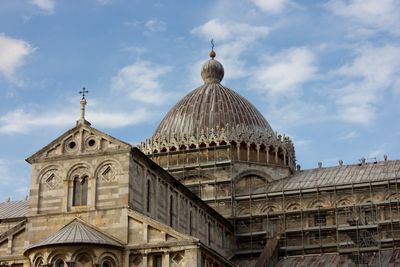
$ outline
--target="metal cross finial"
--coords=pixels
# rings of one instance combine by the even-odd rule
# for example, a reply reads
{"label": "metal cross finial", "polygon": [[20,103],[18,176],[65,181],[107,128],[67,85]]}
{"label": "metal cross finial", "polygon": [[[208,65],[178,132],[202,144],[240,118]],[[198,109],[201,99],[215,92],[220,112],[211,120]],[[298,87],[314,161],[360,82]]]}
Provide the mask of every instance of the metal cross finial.
{"label": "metal cross finial", "polygon": [[78,93],[82,95],[82,99],[85,99],[85,95],[90,92],[84,88],[86,87],[83,87],[82,91],[78,91],[80,92]]}
{"label": "metal cross finial", "polygon": [[214,41],[215,40],[211,39],[211,43],[212,49],[213,50],[215,46]]}

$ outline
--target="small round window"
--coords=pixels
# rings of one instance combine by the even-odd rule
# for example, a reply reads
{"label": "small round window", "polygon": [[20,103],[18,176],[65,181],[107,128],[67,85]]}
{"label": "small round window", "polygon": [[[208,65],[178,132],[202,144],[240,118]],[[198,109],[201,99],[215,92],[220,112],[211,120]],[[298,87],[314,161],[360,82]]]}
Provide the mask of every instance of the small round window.
{"label": "small round window", "polygon": [[73,151],[77,149],[77,144],[76,140],[72,139],[71,139],[67,141],[65,145],[65,149],[68,151]]}
{"label": "small round window", "polygon": [[74,149],[76,147],[76,143],[73,141],[72,141],[68,143],[68,147],[71,149]]}
{"label": "small round window", "polygon": [[92,147],[96,145],[96,141],[94,139],[90,139],[88,142],[89,147]]}
{"label": "small round window", "polygon": [[94,136],[88,136],[90,137],[86,138],[85,143],[85,147],[88,149],[95,149],[97,147],[98,143],[98,141],[96,137]]}

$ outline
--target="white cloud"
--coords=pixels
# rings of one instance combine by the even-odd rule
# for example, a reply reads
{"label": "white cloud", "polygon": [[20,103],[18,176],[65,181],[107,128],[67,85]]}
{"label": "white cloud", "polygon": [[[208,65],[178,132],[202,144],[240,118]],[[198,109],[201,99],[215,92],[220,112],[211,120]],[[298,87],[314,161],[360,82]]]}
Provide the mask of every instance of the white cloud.
{"label": "white cloud", "polygon": [[304,48],[293,48],[282,51],[275,55],[269,55],[265,56],[263,61],[260,66],[258,66],[254,69],[250,83],[251,86],[256,89],[273,95],[280,94],[287,94],[288,91],[295,89],[299,87],[306,82],[314,78],[318,69],[315,65],[315,56],[311,50],[303,47]]}
{"label": "white cloud", "polygon": [[286,6],[291,2],[287,0],[251,0],[253,3],[254,4],[263,11],[269,13],[276,14],[282,12],[285,7]]}
{"label": "white cloud", "polygon": [[152,20],[148,20],[145,24],[146,32],[148,33],[161,32],[166,30],[166,26],[165,22],[155,19],[150,19]]}
{"label": "white cloud", "polygon": [[20,82],[15,76],[18,69],[23,65],[25,61],[27,56],[31,54],[34,50],[30,44],[22,40],[12,38],[7,36],[3,34],[0,34],[0,74],[7,80],[18,84]]}
{"label": "white cloud", "polygon": [[285,98],[281,97],[275,98],[271,98],[267,98],[268,106],[267,104],[268,110],[266,118],[271,122],[275,129],[281,128],[282,129],[299,125],[305,125],[309,124],[322,123],[330,120],[334,117],[328,114],[327,113],[327,106],[323,103],[315,103],[311,98],[309,101],[298,98]]}
{"label": "white cloud", "polygon": [[270,31],[268,27],[262,26],[254,26],[249,24],[243,23],[239,23],[231,21],[223,22],[217,19],[213,19],[200,26],[193,29],[191,32],[201,37],[209,39],[213,38],[219,42],[221,41],[225,41],[240,40],[250,42],[254,41],[262,37],[265,37]]}
{"label": "white cloud", "polygon": [[344,17],[350,20],[350,24],[353,35],[354,33],[368,34],[377,31],[389,32],[397,35],[400,34],[400,6],[398,0],[349,0],[345,1],[341,0],[331,0],[327,5],[328,8],[333,14]]}
{"label": "white cloud", "polygon": [[113,90],[123,92],[128,94],[128,96],[134,100],[149,104],[162,104],[167,99],[168,95],[160,89],[162,89],[160,78],[170,71],[172,67],[152,63],[147,61],[140,61],[140,60],[132,64],[124,67],[112,79],[112,84],[111,86]]}
{"label": "white cloud", "polygon": [[48,14],[52,14],[54,13],[55,5],[55,0],[32,0],[31,3],[43,11]]}
{"label": "white cloud", "polygon": [[334,72],[338,76],[341,83],[335,91],[334,97],[341,119],[348,122],[366,124],[372,121],[376,118],[378,106],[385,91],[392,90],[396,90],[396,86],[400,80],[400,46],[387,45],[380,47],[375,47],[369,46],[356,49],[356,56],[352,62],[341,67]]}
{"label": "white cloud", "polygon": [[[9,112],[0,117],[0,134],[25,134],[35,130],[42,129],[48,127],[50,128],[74,126],[78,116],[69,111],[74,109],[74,107],[70,107],[69,109],[65,109],[64,111],[52,110],[46,112],[28,111],[22,109],[18,109]],[[150,113],[144,109],[139,108],[128,112],[113,112],[115,113],[106,112],[96,109],[88,111],[86,117],[91,123],[97,127],[112,128],[118,128],[136,124],[143,122],[150,117]]]}
{"label": "white cloud", "polygon": [[[214,39],[216,45],[215,50],[217,54],[217,59],[224,65],[225,69],[229,69],[229,72],[225,73],[227,78],[239,78],[246,77],[249,73],[245,63],[241,56],[248,48],[259,40],[267,36],[270,31],[269,27],[261,26],[254,26],[249,24],[230,21],[223,22],[217,19],[212,19],[200,26],[193,29],[192,33],[204,39],[209,40]],[[196,70],[196,79],[200,70]]]}

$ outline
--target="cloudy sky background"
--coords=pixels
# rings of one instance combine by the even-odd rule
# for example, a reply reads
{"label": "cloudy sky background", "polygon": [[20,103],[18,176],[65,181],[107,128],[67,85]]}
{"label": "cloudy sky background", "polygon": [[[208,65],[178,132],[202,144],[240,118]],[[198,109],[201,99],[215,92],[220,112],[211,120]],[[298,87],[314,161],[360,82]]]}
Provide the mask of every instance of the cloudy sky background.
{"label": "cloudy sky background", "polygon": [[319,160],[326,166],[336,165],[341,158],[347,164],[358,163],[363,156],[369,161],[382,160],[385,153],[391,159],[400,159],[400,26],[400,2],[396,0],[346,0],[306,1],[284,0],[151,1],[97,0],[67,1],[45,0],[0,0],[0,202],[7,198],[22,199],[28,192],[30,177],[30,165],[23,160],[73,126],[79,115],[79,91],[84,85],[90,92],[88,96],[87,117],[93,126],[120,139],[135,144],[151,136],[161,119],[177,100],[202,83],[199,72],[202,62],[208,59],[211,37],[215,40],[217,58],[225,67],[224,85],[234,89],[252,102],[268,120],[275,131],[288,135],[294,140],[298,162],[303,169],[316,167]]}

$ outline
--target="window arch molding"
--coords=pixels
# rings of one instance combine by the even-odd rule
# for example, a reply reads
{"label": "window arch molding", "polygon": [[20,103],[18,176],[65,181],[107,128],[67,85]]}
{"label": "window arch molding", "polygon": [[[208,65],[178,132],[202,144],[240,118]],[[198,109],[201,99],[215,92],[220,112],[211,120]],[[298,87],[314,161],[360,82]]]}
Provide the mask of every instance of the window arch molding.
{"label": "window arch molding", "polygon": [[93,173],[94,173],[92,168],[89,163],[84,162],[80,162],[72,166],[67,173],[67,177],[70,181],[72,178],[73,174],[79,170],[80,169],[85,169],[86,172],[89,177],[93,177]]}
{"label": "window arch molding", "polygon": [[324,198],[317,198],[319,199],[315,199],[308,204],[307,208],[314,209],[330,207],[332,205],[329,202],[329,200]]}
{"label": "window arch molding", "polygon": [[[99,259],[100,267],[115,267],[120,266],[119,262],[117,258],[113,253],[109,252],[106,252],[101,255],[100,255]],[[109,266],[105,266],[104,263],[108,263],[111,265]]]}
{"label": "window arch molding", "polygon": [[65,262],[67,261],[70,254],[70,253],[62,249],[56,249],[50,253],[47,257],[47,263],[56,264],[54,263],[58,260],[61,260]]}
{"label": "window arch molding", "polygon": [[37,176],[37,180],[36,181],[37,183],[41,183],[43,182],[42,180],[46,178],[45,174],[53,170],[57,171],[61,178],[64,178],[65,176],[65,172],[63,168],[59,165],[57,164],[54,164],[47,166],[41,170],[40,171]]}
{"label": "window arch molding", "polygon": [[102,172],[107,171],[106,166],[109,166],[111,169],[113,173],[113,177],[109,177],[111,178],[107,180],[109,181],[118,180],[118,176],[119,176],[122,170],[122,166],[121,165],[118,161],[109,159],[110,160],[106,160],[97,165],[97,166],[94,172],[94,176],[96,179],[97,180],[101,180],[102,176]]}
{"label": "window arch molding", "polygon": [[79,163],[73,166],[68,173],[69,195],[70,195],[69,199],[69,203],[71,203],[71,206],[87,206],[90,201],[89,197],[90,187],[90,180],[92,179],[93,175],[92,169],[91,169],[89,164],[82,162],[84,163]]}
{"label": "window arch molding", "polygon": [[32,262],[33,263],[33,267],[41,267],[44,263],[44,258],[42,254],[39,254],[35,256]]}
{"label": "window arch molding", "polygon": [[71,257],[71,261],[74,262],[79,262],[85,259],[85,258],[90,260],[91,263],[94,264],[96,263],[96,256],[94,252],[90,249],[84,248],[80,249],[79,249],[72,254]]}

